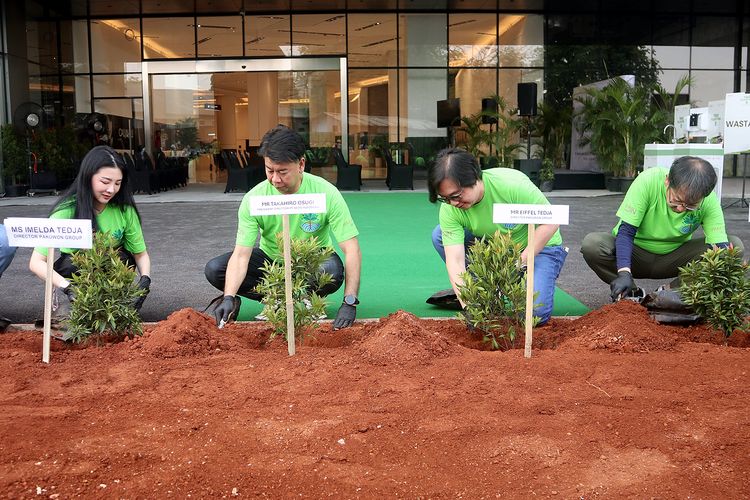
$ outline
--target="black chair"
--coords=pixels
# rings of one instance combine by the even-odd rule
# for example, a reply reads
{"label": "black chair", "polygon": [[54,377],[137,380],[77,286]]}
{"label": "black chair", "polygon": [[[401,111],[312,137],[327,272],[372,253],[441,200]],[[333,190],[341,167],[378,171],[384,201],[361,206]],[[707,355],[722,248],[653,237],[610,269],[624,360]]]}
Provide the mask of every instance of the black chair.
{"label": "black chair", "polygon": [[222,165],[220,168],[227,170],[227,182],[224,193],[226,193],[237,190],[243,192],[249,191],[250,185],[248,176],[250,169],[242,168],[234,150],[223,149],[219,158]]}
{"label": "black chair", "polygon": [[340,190],[361,190],[362,181],[361,180],[361,174],[362,166],[357,164],[348,164],[345,159],[342,152],[337,148],[333,148],[334,159],[337,167],[337,174],[336,187]]}
{"label": "black chair", "polygon": [[150,157],[146,152],[144,148],[134,154],[135,178],[134,186],[137,186],[137,190],[143,193],[152,194],[161,190],[159,183],[159,176],[155,171]]}
{"label": "black chair", "polygon": [[382,154],[386,161],[387,172],[386,175],[386,184],[390,190],[405,189],[413,190],[413,174],[414,170],[412,166],[401,164],[397,164],[393,161],[389,148],[381,148]]}
{"label": "black chair", "polygon": [[245,153],[246,154],[250,188],[255,186],[266,179],[265,166],[264,158],[258,155],[258,148],[257,147],[249,151],[247,149]]}

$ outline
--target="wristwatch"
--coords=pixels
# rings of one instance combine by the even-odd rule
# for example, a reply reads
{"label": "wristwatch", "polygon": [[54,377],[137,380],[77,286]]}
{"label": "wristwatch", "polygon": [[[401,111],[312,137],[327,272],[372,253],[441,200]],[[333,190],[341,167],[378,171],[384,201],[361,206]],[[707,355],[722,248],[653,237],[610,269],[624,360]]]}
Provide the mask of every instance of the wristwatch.
{"label": "wristwatch", "polygon": [[345,304],[352,306],[356,306],[360,303],[356,295],[350,294],[348,294],[344,296],[343,301]]}

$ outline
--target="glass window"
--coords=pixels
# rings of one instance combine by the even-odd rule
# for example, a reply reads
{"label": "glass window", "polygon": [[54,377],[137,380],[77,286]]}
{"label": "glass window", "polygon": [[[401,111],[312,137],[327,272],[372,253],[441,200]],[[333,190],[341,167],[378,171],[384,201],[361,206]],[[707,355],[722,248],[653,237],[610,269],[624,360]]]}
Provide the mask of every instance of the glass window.
{"label": "glass window", "polygon": [[693,46],[691,49],[691,67],[698,69],[734,69],[734,47],[711,47]]}
{"label": "glass window", "polygon": [[358,67],[397,66],[396,14],[349,14],[348,19],[348,67]]}
{"label": "glass window", "polygon": [[93,76],[95,98],[106,97],[129,97],[142,96],[142,79],[141,74],[118,74],[97,75]]}
{"label": "glass window", "polygon": [[172,17],[170,18],[143,18],[143,37],[144,59],[195,58],[195,32],[194,19],[190,17]]}
{"label": "glass window", "polygon": [[399,19],[399,62],[400,66],[421,67],[445,67],[447,63],[447,27],[445,14],[400,14]]}
{"label": "glass window", "polygon": [[502,14],[500,18],[499,28],[500,38],[500,67],[514,66],[523,67],[542,66],[544,62],[544,25],[543,16],[526,14],[512,15]]}
{"label": "glass window", "polygon": [[349,86],[348,96],[349,100],[349,162],[363,166],[363,178],[383,178],[385,174],[385,165],[375,148],[385,140],[398,137],[397,121],[398,111],[397,90],[397,69],[362,69],[350,71],[348,76]]}
{"label": "glass window", "polygon": [[449,58],[450,66],[458,67],[467,66],[471,67],[492,66],[497,66],[497,16],[493,14],[450,14],[448,22]]}
{"label": "glass window", "polygon": [[537,86],[537,102],[542,102],[544,95],[544,73],[542,69],[499,69],[499,95],[503,98],[510,109],[516,109],[518,106],[518,94],[517,89],[518,83],[536,82]]}
{"label": "glass window", "polygon": [[142,2],[144,14],[162,14],[166,13],[175,14],[192,14],[194,11],[194,2],[189,0],[160,0],[158,1],[146,1]]}
{"label": "glass window", "polygon": [[560,15],[547,15],[547,44],[598,44],[596,16],[590,15]]}
{"label": "glass window", "polygon": [[450,69],[450,77],[449,96],[452,98],[459,98],[461,103],[461,112],[462,116],[469,116],[482,111],[481,100],[497,93],[498,74],[496,69]]}
{"label": "glass window", "polygon": [[138,19],[110,19],[108,20],[91,20],[90,26],[93,43],[91,48],[92,58],[92,72],[111,72],[140,71],[141,53],[139,23]]}
{"label": "glass window", "polygon": [[90,78],[87,76],[75,76],[74,79],[75,103],[75,113],[91,113],[91,99]]}
{"label": "glass window", "polygon": [[242,18],[238,15],[236,16],[212,17],[198,17],[198,34],[197,46],[198,48],[198,57],[242,56]]}
{"label": "glass window", "polygon": [[35,75],[56,74],[58,71],[57,60],[57,30],[55,22],[32,21],[30,20],[26,22],[26,56],[28,60],[28,70],[30,75]]}
{"label": "glass window", "polygon": [[60,35],[60,71],[67,73],[80,73],[89,71],[88,50],[88,23],[84,20],[73,20],[68,23],[60,23],[61,30]]}
{"label": "glass window", "polygon": [[311,14],[307,15],[292,15],[292,55],[317,55],[346,54],[346,26],[345,22],[346,16],[342,14]]}
{"label": "glass window", "polygon": [[691,71],[691,75],[693,82],[690,88],[690,100],[694,107],[707,106],[709,101],[725,99],[725,94],[734,92],[734,71]]}
{"label": "glass window", "polygon": [[[90,16],[138,16],[140,9],[140,2],[136,1],[124,1],[114,2],[111,0],[89,0]],[[82,4],[80,8],[81,12],[76,15],[86,16],[86,11],[85,0],[78,0]]]}
{"label": "glass window", "polygon": [[262,16],[246,16],[245,21],[245,54],[249,57],[283,57],[291,54],[290,25],[290,16],[268,15]]}
{"label": "glass window", "polygon": [[690,64],[690,47],[686,46],[659,46],[655,45],[652,47],[653,51],[653,58],[658,65],[663,68],[689,68]]}
{"label": "glass window", "polygon": [[424,137],[446,137],[446,128],[437,128],[437,101],[447,99],[447,71],[443,69],[402,69],[399,73],[399,136],[403,138]]}

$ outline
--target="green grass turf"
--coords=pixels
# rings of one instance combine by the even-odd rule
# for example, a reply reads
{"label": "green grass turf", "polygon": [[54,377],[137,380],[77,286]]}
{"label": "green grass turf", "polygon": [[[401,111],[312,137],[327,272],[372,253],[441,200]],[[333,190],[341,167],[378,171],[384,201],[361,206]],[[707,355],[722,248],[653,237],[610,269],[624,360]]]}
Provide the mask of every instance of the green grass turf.
{"label": "green grass turf", "polygon": [[[439,206],[428,203],[426,193],[400,192],[396,193],[345,193],[344,196],[360,233],[359,240],[362,253],[361,283],[359,296],[361,304],[357,308],[357,318],[379,318],[401,309],[408,311],[419,317],[436,317],[455,316],[456,311],[441,309],[425,303],[426,299],[438,290],[450,288],[444,264],[433,248],[431,241],[431,232],[437,223]],[[557,287],[555,292],[553,316],[577,316],[589,312],[587,306]],[[243,298],[238,320],[250,320],[261,311],[261,304]],[[343,285],[339,291],[328,297],[328,318],[334,318],[343,297]]]}

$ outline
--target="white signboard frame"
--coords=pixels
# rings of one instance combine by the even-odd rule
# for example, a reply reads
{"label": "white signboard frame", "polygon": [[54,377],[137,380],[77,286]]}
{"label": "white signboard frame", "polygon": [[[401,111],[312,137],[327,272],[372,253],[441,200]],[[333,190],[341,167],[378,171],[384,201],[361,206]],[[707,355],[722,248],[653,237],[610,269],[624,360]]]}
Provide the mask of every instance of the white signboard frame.
{"label": "white signboard frame", "polygon": [[[535,224],[544,224],[567,225],[569,221],[569,205],[539,205],[517,204],[493,204],[493,223],[500,224],[528,224],[527,248],[535,249]],[[534,252],[530,251],[527,256],[526,289],[525,335],[524,357],[531,358],[533,313],[534,277],[534,267],[535,257]]]}
{"label": "white signboard frame", "polygon": [[289,215],[317,213],[323,213],[327,211],[325,193],[313,193],[311,194],[301,194],[258,196],[250,198],[250,216],[271,216],[282,215],[283,249],[285,276],[285,289],[288,355],[292,356],[296,354],[294,319],[294,305],[292,295],[291,258],[291,247]]}
{"label": "white signboard frame", "polygon": [[724,125],[724,154],[730,154],[742,153],[750,151],[750,94],[742,93],[731,93],[726,95],[725,100]]}
{"label": "white signboard frame", "polygon": [[52,282],[55,248],[81,248],[86,249],[92,247],[93,234],[91,220],[73,219],[19,218],[5,218],[4,225],[10,246],[21,247],[48,247],[45,287],[45,298],[42,361],[49,364],[50,353],[51,331]]}

